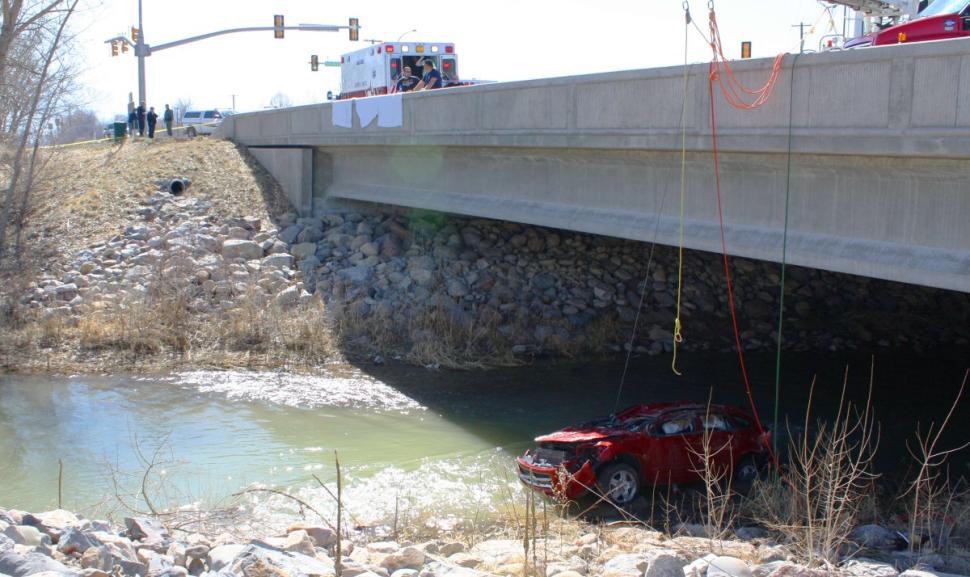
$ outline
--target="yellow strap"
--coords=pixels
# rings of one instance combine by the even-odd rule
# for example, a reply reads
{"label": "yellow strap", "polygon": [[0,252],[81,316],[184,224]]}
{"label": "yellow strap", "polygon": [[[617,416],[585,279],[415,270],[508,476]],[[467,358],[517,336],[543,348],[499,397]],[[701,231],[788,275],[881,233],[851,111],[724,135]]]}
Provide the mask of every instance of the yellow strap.
{"label": "yellow strap", "polygon": [[[40,146],[42,149],[65,148],[82,145],[96,143],[111,141],[115,140],[114,136],[100,139],[74,142],[62,144]],[[191,126],[216,126],[216,123],[204,123],[206,124],[190,125],[186,125],[175,127],[173,127],[172,131],[185,130]],[[134,135],[126,135],[125,138],[131,137]]]}
{"label": "yellow strap", "polygon": [[685,2],[684,66],[683,85],[683,96],[681,122],[682,136],[680,194],[680,211],[679,222],[678,275],[676,306],[673,337],[673,353],[671,365],[672,370],[677,376],[682,374],[677,367],[678,346],[683,341],[682,326],[680,315],[681,311],[683,271],[684,231],[686,184],[686,116],[688,100],[689,75],[688,60],[688,27],[692,21],[689,11],[689,5]]}

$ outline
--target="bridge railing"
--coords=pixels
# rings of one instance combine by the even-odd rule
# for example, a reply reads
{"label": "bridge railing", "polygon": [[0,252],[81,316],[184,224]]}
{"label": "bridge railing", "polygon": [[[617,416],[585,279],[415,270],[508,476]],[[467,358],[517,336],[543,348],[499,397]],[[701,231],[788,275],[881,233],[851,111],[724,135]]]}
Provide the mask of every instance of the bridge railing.
{"label": "bridge railing", "polygon": [[[670,67],[472,86],[403,95],[403,125],[395,128],[379,128],[376,121],[362,128],[355,113],[352,129],[332,125],[331,103],[234,115],[224,121],[223,133],[246,145],[429,145],[549,147],[654,150],[679,150],[681,145],[681,108],[685,101],[682,66]],[[726,151],[762,153],[787,151],[790,110],[794,151],[802,153],[970,158],[970,39],[964,39],[815,54],[787,57],[771,100],[763,107],[753,111],[732,109],[715,93],[721,145]],[[690,65],[686,107],[687,146],[691,150],[708,150],[710,145],[708,75],[707,63]],[[771,59],[737,62],[733,67],[748,85],[762,84],[771,67]]]}

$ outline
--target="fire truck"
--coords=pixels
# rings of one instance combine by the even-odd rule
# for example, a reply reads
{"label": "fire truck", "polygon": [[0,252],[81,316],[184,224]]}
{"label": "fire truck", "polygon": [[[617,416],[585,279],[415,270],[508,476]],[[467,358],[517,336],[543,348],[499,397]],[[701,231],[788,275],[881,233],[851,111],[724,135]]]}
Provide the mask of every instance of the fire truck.
{"label": "fire truck", "polygon": [[853,8],[863,17],[858,20],[857,37],[845,41],[843,48],[852,48],[970,37],[970,0],[831,0],[832,2]]}
{"label": "fire truck", "polygon": [[457,57],[454,44],[433,42],[388,42],[376,44],[341,56],[341,92],[337,99],[344,99],[385,94],[391,92],[405,67],[411,67],[412,75],[418,77],[422,76],[422,68],[424,60],[431,60],[441,75],[443,87],[463,85],[458,76]]}

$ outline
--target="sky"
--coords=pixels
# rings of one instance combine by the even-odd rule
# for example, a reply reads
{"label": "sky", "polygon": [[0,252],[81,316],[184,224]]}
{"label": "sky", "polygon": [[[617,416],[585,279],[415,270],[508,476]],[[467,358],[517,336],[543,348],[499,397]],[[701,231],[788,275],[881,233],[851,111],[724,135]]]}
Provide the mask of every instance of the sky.
{"label": "sky", "polygon": [[[227,28],[272,25],[274,14],[283,14],[287,25],[305,23],[346,25],[349,17],[360,18],[361,38],[394,41],[409,30],[405,40],[455,43],[460,77],[507,81],[682,64],[685,34],[683,0],[425,0],[421,2],[346,0],[143,0],[145,42],[159,44]],[[349,41],[347,32],[287,31],[284,39],[274,39],[271,31],[227,35],[157,52],[146,59],[148,103],[160,110],[179,99],[190,99],[194,108],[233,108],[244,112],[268,107],[274,94],[284,93],[294,105],[325,101],[327,91],[340,92],[339,68],[320,67],[319,72],[310,71],[309,56],[316,53],[321,60],[339,60],[341,55],[369,44]],[[129,91],[137,95],[137,62],[131,53],[112,58],[105,40],[129,31],[137,22],[137,0],[81,0],[87,3],[72,25],[78,36],[77,57],[82,67],[80,105],[94,110],[104,120],[125,112]],[[715,0],[719,26],[728,57],[739,57],[741,40],[752,42],[755,59],[799,50],[799,21],[811,25],[819,21],[824,5],[817,0]],[[690,62],[709,61],[710,49],[692,28],[688,37]],[[692,0],[691,13],[702,29],[707,30],[707,0]],[[816,47],[829,22],[825,17],[805,47]],[[843,13],[839,7],[835,20],[841,32]]]}

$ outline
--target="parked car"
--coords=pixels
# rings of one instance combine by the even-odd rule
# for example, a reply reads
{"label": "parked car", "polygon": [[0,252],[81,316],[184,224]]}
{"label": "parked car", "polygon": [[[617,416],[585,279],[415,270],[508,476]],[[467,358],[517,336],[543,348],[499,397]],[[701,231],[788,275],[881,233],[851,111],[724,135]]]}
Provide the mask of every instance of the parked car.
{"label": "parked car", "polygon": [[226,110],[210,109],[208,110],[200,110],[186,111],[182,117],[182,123],[185,127],[186,135],[190,137],[194,137],[198,134],[208,135],[213,133],[221,123],[223,119],[233,114],[233,112]]}
{"label": "parked car", "polygon": [[762,434],[751,416],[742,409],[728,406],[677,402],[637,405],[612,415],[535,438],[537,448],[518,458],[518,476],[525,485],[541,493],[572,501],[593,488],[620,506],[631,503],[643,486],[688,483],[700,480],[703,468],[704,440],[706,436],[714,470],[723,471],[739,484],[749,484],[769,461],[767,433]]}

